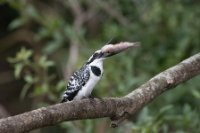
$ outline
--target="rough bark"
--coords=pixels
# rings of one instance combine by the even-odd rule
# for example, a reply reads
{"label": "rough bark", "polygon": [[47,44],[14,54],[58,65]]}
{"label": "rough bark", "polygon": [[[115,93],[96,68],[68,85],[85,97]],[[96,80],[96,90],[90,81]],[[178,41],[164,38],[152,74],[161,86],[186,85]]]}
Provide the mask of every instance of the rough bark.
{"label": "rough bark", "polygon": [[94,99],[86,99],[79,101],[73,101],[65,103],[53,105],[52,106],[40,108],[32,111],[2,119],[0,119],[0,133],[13,133],[26,132],[34,129],[39,128],[46,126],[54,125],[63,121],[79,120],[84,119],[92,119],[97,118],[110,117],[112,121],[112,126],[114,127],[118,125],[122,121],[131,115],[133,115],[145,105],[150,102],[162,93],[169,89],[173,88],[179,84],[188,80],[199,74],[200,74],[200,53],[199,53],[183,61],[177,65],[168,69],[165,71],[157,75],[141,86],[133,91],[129,94],[121,98],[116,98]]}

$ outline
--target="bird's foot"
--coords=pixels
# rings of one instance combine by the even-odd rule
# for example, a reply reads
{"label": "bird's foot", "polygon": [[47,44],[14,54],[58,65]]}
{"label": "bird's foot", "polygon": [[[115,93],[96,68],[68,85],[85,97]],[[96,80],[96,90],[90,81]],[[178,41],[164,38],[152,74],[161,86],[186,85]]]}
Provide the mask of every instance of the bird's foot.
{"label": "bird's foot", "polygon": [[60,102],[61,103],[67,102],[70,101],[66,98],[63,98]]}

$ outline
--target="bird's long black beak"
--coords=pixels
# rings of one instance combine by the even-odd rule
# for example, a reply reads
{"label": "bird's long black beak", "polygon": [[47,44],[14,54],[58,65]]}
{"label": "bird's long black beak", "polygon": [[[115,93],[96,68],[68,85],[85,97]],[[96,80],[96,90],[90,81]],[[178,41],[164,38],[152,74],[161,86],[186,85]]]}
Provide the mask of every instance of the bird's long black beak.
{"label": "bird's long black beak", "polygon": [[112,44],[104,45],[106,46],[102,47],[101,52],[102,50],[103,57],[106,57],[104,58],[109,57],[115,55],[121,52],[127,50],[125,49],[134,48],[140,46],[139,42],[132,43],[128,42],[122,42],[114,45]]}

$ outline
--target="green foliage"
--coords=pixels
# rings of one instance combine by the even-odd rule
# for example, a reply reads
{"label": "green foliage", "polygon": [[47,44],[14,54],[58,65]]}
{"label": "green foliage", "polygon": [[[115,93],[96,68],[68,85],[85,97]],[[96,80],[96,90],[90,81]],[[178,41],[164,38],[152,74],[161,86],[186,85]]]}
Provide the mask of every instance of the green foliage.
{"label": "green foliage", "polygon": [[166,133],[170,132],[177,133],[184,132],[182,133],[191,132],[197,132],[198,126],[198,122],[199,124],[200,120],[198,117],[198,112],[194,110],[192,110],[190,106],[187,104],[185,104],[180,112],[176,112],[176,110],[174,110],[174,106],[170,105],[164,107],[160,109],[157,113],[158,114],[151,115],[149,109],[145,107],[141,112],[139,116],[137,121],[137,125],[134,125],[132,129],[133,129],[133,132],[140,133],[156,133],[161,132]]}
{"label": "green foliage", "polygon": [[33,53],[33,51],[31,50],[26,50],[25,48],[21,48],[21,49],[16,55],[16,57],[12,58],[8,58],[8,61],[13,64],[14,64],[15,71],[14,72],[16,78],[19,78],[20,76],[20,74],[22,70],[25,65],[30,65],[31,63],[29,59],[32,55]]}
{"label": "green foliage", "polygon": [[[65,86],[62,80],[57,83],[56,85],[52,84],[52,82],[54,79],[55,75],[53,75],[49,74],[48,70],[49,68],[54,66],[55,64],[54,62],[47,59],[47,56],[44,55],[39,58],[38,60],[34,61],[33,60],[33,51],[29,49],[27,49],[23,47],[16,55],[16,56],[12,58],[8,58],[8,60],[14,67],[14,72],[16,79],[23,78],[25,82],[25,84],[21,92],[20,98],[22,99],[25,98],[26,95],[29,89],[34,86],[34,88],[31,92],[32,97],[40,96],[43,95],[47,95],[49,100],[56,101],[58,100],[56,92],[60,92]],[[24,69],[24,73],[22,73],[23,71]],[[51,89],[54,88],[56,89]]]}
{"label": "green foliage", "polygon": [[[79,48],[78,59],[76,69],[78,69],[91,54],[95,50],[99,48],[111,39],[111,43],[123,41],[141,41],[141,47],[135,50],[131,50],[111,58],[105,61],[105,72],[103,78],[96,88],[94,94],[100,97],[109,97],[122,96],[130,92],[156,74],[178,63],[182,60],[200,51],[199,39],[200,34],[199,1],[179,0],[172,1],[156,0],[149,1],[147,0],[130,0],[124,1],[116,0],[100,1],[106,4],[110,5],[109,11],[105,10],[102,6],[94,1],[88,0],[78,2],[83,9],[83,13],[91,11],[89,18],[79,28],[77,33],[74,22],[77,14],[71,12],[72,8],[69,3],[65,4],[59,1],[48,0],[42,3],[48,10],[46,14],[44,9],[37,5],[23,0],[7,1],[19,14],[19,17],[12,21],[9,26],[11,31],[24,26],[31,25],[28,29],[34,33],[34,41],[40,43],[40,51],[42,54],[37,55],[36,60],[34,56],[35,51],[23,48],[14,57],[7,60],[13,65],[16,79],[23,78],[25,82],[24,88],[21,93],[21,97],[25,97],[28,93],[33,99],[39,96],[47,96],[49,100],[57,102],[60,94],[67,84],[62,77],[63,70],[66,66],[65,62],[69,54],[69,43],[78,42]],[[143,109],[138,115],[135,122],[132,120],[116,129],[111,129],[104,125],[105,120],[92,120],[80,121],[76,123],[63,123],[58,128],[67,132],[96,132],[95,128],[99,127],[106,132],[121,132],[152,133],[168,132],[177,133],[200,132],[199,124],[200,122],[200,110],[199,106],[200,92],[199,76],[190,81],[164,94],[158,98],[151,104]],[[128,23],[125,25],[119,20],[125,19]],[[41,100],[38,105],[42,103],[47,104],[49,103]],[[117,11],[118,15],[113,14],[113,10]],[[49,56],[54,61],[48,60]],[[50,72],[51,67],[55,69]],[[45,132],[50,132],[47,128]],[[100,127],[107,128],[104,130]],[[84,18],[89,16],[81,16]],[[107,121],[106,125],[110,125]],[[123,18],[118,14],[120,13]]]}

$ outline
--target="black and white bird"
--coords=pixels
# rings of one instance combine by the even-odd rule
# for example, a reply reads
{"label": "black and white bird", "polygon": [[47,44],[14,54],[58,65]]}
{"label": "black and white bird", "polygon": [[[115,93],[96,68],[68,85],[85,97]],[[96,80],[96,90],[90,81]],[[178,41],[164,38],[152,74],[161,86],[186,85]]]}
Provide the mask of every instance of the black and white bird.
{"label": "black and white bird", "polygon": [[72,76],[70,78],[68,83],[67,88],[62,97],[62,101],[60,102],[64,102],[74,100],[78,100],[89,97],[91,94],[91,93],[95,86],[101,78],[103,74],[104,69],[103,68],[103,61],[108,57],[112,56],[121,52],[131,47],[135,47],[138,46],[138,43],[121,42],[122,43],[115,44],[117,45],[109,44],[104,46],[99,50],[95,51],[94,53],[88,60],[78,71],[74,72]]}

